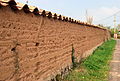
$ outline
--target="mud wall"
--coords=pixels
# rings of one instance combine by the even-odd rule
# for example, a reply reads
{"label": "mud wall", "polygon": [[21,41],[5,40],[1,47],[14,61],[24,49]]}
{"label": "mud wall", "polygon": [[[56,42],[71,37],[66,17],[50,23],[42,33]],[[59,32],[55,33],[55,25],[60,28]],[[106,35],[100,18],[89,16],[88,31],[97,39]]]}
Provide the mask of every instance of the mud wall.
{"label": "mud wall", "polygon": [[27,14],[22,11],[24,10],[20,10],[16,12],[12,11],[8,6],[0,8],[0,81],[46,81],[56,76],[56,74],[61,74],[65,68],[71,69],[70,68],[72,64],[71,56],[72,52],[72,48],[73,46],[75,50],[74,54],[78,61],[84,57],[87,56],[85,53],[98,45],[102,43],[110,37],[109,33],[107,30],[99,28],[86,26],[85,25],[81,25],[74,23],[66,22],[58,20],[50,19],[46,18],[48,17],[37,16],[32,13]]}

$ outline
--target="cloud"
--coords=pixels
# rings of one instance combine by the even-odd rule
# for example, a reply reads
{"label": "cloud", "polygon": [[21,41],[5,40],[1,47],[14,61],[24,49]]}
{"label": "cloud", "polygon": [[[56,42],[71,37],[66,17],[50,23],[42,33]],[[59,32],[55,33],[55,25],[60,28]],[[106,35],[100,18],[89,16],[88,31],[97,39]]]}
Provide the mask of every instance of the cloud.
{"label": "cloud", "polygon": [[[100,11],[98,12],[104,15],[108,15],[108,16],[113,14],[119,11],[120,9],[116,7],[109,8],[105,7],[102,7],[98,10]],[[101,13],[101,12],[102,12],[103,13]]]}
{"label": "cloud", "polygon": [[116,7],[110,7],[112,8],[106,7],[101,7],[98,9],[94,9],[88,10],[90,16],[93,16],[94,20],[94,21],[98,21],[105,18],[110,16],[114,14],[119,11],[120,11],[120,9]]}

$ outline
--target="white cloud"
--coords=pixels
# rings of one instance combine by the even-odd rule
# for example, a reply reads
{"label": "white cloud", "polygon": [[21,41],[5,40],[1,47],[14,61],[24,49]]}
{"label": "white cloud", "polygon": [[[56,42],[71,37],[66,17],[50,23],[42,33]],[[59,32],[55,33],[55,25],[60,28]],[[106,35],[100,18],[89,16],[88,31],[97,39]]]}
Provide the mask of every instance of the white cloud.
{"label": "white cloud", "polygon": [[109,15],[108,16],[111,15],[119,11],[120,9],[116,7],[109,8],[105,7],[101,7],[101,8],[97,10],[98,13],[103,15],[107,15],[105,16]]}
{"label": "white cloud", "polygon": [[[106,7],[102,7],[98,9],[94,9],[88,10],[88,11],[91,17],[92,15],[94,19],[94,21],[98,21],[105,18],[110,16],[114,14],[119,11],[120,11],[120,9],[116,7],[110,7],[112,8]],[[105,21],[105,23],[108,22],[109,23],[113,21],[113,20],[110,21],[109,19]],[[102,20],[101,22],[103,22]]]}

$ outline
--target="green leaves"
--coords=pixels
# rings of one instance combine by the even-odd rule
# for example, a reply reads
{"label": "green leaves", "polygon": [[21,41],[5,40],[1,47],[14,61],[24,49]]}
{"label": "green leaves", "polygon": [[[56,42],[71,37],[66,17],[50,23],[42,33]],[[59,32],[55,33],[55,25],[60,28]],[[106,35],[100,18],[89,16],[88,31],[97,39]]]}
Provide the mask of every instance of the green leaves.
{"label": "green leaves", "polygon": [[109,62],[112,58],[112,55],[116,42],[115,40],[110,40],[106,42],[101,46],[96,49],[92,55],[87,58],[79,65],[81,67],[74,69],[76,70],[74,70],[67,76],[65,81],[107,81],[108,79],[109,66]]}

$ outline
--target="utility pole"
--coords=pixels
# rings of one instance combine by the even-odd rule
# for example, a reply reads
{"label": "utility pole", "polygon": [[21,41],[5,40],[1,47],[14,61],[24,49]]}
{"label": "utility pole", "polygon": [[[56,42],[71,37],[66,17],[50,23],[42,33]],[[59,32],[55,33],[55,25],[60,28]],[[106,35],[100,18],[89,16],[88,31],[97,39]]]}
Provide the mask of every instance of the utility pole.
{"label": "utility pole", "polygon": [[114,38],[117,39],[116,27],[116,15],[114,15]]}

